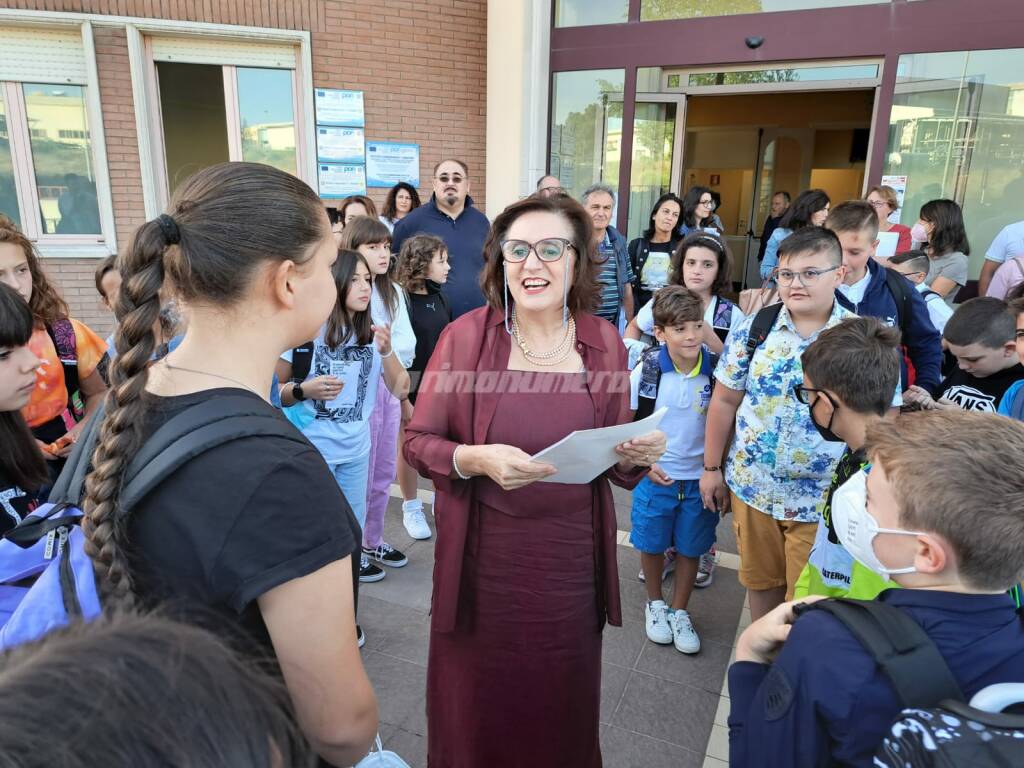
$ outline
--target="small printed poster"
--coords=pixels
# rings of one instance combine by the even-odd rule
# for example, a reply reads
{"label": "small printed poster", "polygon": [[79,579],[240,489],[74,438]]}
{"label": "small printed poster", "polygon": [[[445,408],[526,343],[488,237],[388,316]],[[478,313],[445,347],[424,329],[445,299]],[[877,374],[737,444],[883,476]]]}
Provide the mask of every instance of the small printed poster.
{"label": "small printed poster", "polygon": [[363,92],[334,89],[327,89],[317,88],[315,92],[315,112],[317,125],[323,125],[365,128],[364,101]]}
{"label": "small printed poster", "polygon": [[318,163],[318,176],[320,195],[326,198],[342,198],[354,195],[366,195],[365,167],[360,164]]}
{"label": "small printed poster", "polygon": [[331,360],[329,368],[329,375],[338,379],[342,382],[342,390],[336,398],[326,403],[327,407],[331,409],[350,408],[356,405],[358,398],[360,376],[363,366],[363,360]]}
{"label": "small printed poster", "polygon": [[420,179],[419,169],[420,159],[420,149],[418,144],[386,142],[366,142],[366,182],[368,187],[391,187],[396,183],[404,181],[415,187],[419,187]]}
{"label": "small printed poster", "polygon": [[318,126],[316,130],[318,162],[327,162],[349,164],[362,164],[364,160],[364,129],[348,127]]}
{"label": "small printed poster", "polygon": [[888,218],[891,223],[900,223],[900,215],[903,207],[907,184],[907,175],[883,175],[881,181],[882,186],[888,186],[894,189],[896,193],[898,206],[897,210],[892,212]]}

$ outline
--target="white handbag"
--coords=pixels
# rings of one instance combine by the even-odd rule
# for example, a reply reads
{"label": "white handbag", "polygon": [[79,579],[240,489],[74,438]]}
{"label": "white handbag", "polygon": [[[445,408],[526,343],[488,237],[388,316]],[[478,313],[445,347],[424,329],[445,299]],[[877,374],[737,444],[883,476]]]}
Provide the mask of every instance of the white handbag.
{"label": "white handbag", "polygon": [[353,768],[412,768],[402,758],[395,753],[384,749],[380,737],[379,732],[375,740],[375,747]]}

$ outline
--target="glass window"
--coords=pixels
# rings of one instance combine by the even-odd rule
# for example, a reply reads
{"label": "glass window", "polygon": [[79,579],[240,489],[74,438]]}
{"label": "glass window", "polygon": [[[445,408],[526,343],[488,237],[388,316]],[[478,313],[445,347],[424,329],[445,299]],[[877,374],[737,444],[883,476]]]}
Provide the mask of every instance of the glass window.
{"label": "glass window", "polygon": [[241,131],[242,160],[268,164],[290,173],[296,174],[296,136],[292,88],[293,74],[291,70],[246,68],[239,67],[237,72],[238,103]]}
{"label": "glass window", "polygon": [[638,236],[648,225],[651,208],[659,197],[670,190],[674,139],[677,107],[676,103],[637,103],[635,109],[630,188],[628,233],[630,238]]}
{"label": "glass window", "polygon": [[646,21],[734,15],[739,14],[829,8],[883,3],[891,0],[719,0],[713,3],[706,0],[641,0],[641,21]]}
{"label": "glass window", "polygon": [[551,143],[550,150],[550,173],[558,177],[569,194],[577,198],[591,184],[601,182],[617,189],[622,133],[624,69],[557,72],[553,78]]}
{"label": "glass window", "polygon": [[17,226],[21,229],[21,221],[15,184],[14,173],[5,105],[2,95],[0,93],[0,213],[12,219]]}
{"label": "glass window", "polygon": [[851,79],[870,79],[878,77],[878,64],[859,64],[853,65],[776,68],[752,70],[696,73],[690,74],[688,78],[688,86],[744,85],[748,84],[846,80]]}
{"label": "glass window", "polygon": [[627,22],[628,10],[628,0],[555,0],[555,27],[561,27],[623,23]]}
{"label": "glass window", "polygon": [[27,120],[30,131],[31,150],[39,201],[43,234],[101,234],[91,143],[83,87],[72,85],[47,85],[23,84]]}
{"label": "glass window", "polygon": [[971,248],[971,277],[977,277],[985,252],[1000,229],[1007,224],[1024,219],[1020,201],[1024,196],[1024,85],[1020,73],[1024,71],[1024,49],[901,55],[890,120],[885,175],[907,176],[903,209],[899,211],[900,222],[912,226],[923,203],[946,196],[961,203]]}

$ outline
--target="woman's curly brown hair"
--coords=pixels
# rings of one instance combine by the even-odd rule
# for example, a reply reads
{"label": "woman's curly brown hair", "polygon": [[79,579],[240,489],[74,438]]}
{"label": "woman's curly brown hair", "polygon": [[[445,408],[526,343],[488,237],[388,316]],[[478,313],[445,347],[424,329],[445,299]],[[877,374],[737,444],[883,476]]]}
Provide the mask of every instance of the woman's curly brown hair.
{"label": "woman's curly brown hair", "polygon": [[32,291],[29,304],[35,322],[39,325],[50,325],[60,319],[69,317],[68,305],[49,281],[43,268],[39,256],[30,240],[14,226],[1,225],[0,224],[0,243],[9,243],[21,248],[25,255],[32,279]]}
{"label": "woman's curly brown hair", "polygon": [[398,263],[396,269],[396,281],[407,291],[414,291],[422,288],[429,270],[430,263],[439,251],[447,251],[447,246],[441,238],[431,235],[422,234],[409,238],[403,243],[398,258]]}

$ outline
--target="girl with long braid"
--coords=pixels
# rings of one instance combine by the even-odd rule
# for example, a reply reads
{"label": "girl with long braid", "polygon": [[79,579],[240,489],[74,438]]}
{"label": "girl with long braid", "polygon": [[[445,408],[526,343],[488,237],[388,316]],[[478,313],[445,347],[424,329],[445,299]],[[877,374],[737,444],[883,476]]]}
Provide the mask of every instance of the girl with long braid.
{"label": "girl with long braid", "polygon": [[[104,608],[162,604],[188,618],[218,616],[217,629],[246,643],[243,650],[279,668],[293,701],[298,725],[321,756],[334,765],[350,765],[364,756],[377,727],[376,702],[358,653],[353,608],[360,529],[323,459],[308,441],[263,435],[240,438],[210,450],[179,468],[130,510],[120,507],[119,496],[128,463],[163,424],[192,408],[220,399],[228,411],[244,399],[248,413],[276,413],[266,400],[278,356],[314,336],[338,298],[330,270],[337,253],[327,217],[315,193],[296,177],[262,164],[224,163],[202,170],[180,186],[167,213],[141,226],[119,264],[124,279],[115,307],[119,323],[104,416],[83,503],[86,550],[93,560]],[[152,364],[161,290],[166,284],[184,306],[191,322],[183,342],[165,358]]]}

